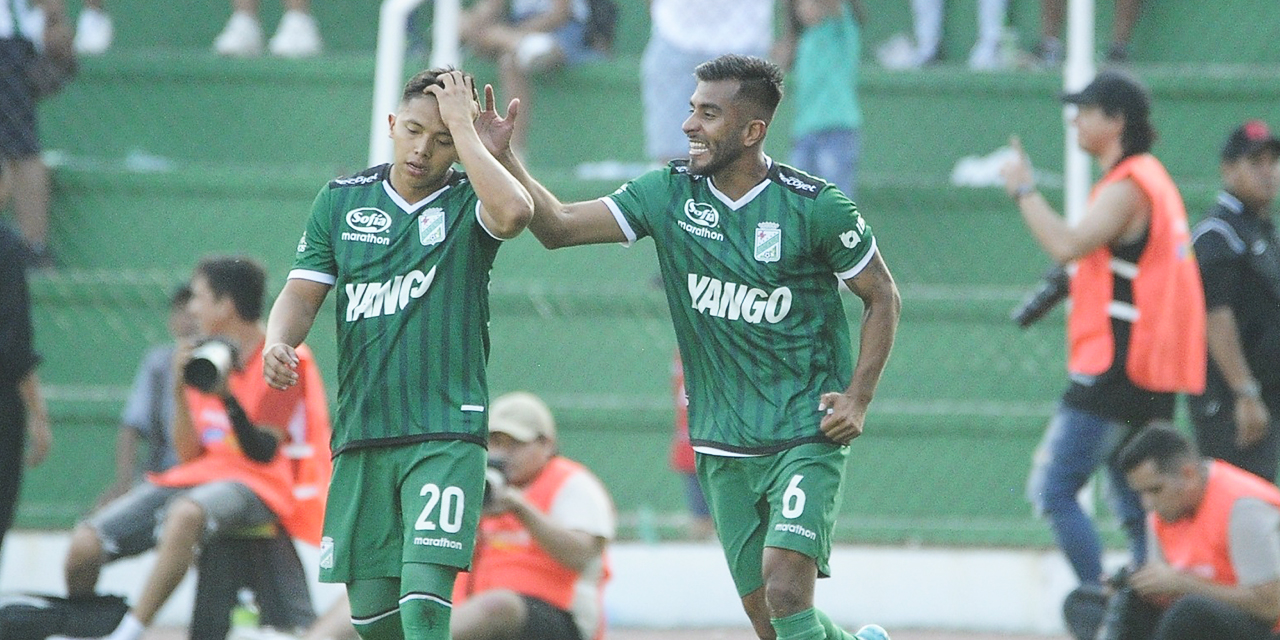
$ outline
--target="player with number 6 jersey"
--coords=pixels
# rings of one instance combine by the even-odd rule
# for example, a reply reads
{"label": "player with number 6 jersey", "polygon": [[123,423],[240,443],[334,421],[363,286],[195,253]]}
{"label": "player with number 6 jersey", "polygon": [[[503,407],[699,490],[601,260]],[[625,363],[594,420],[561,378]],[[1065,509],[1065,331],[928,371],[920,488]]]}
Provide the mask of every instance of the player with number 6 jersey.
{"label": "player with number 6 jersey", "polygon": [[[497,115],[491,86],[486,88],[485,109],[478,106],[471,76],[449,68],[419,72],[406,83],[397,112],[388,118],[394,161],[330,183],[318,194],[287,282],[269,316],[263,375],[272,386],[283,389],[297,382],[295,346],[306,336],[329,289],[336,289],[339,385],[333,440],[334,470],[329,490],[320,558],[321,580],[346,583],[355,628],[365,640],[448,640],[453,578],[470,565],[483,497],[488,393],[486,379],[489,274],[502,241],[519,235],[532,215],[531,196],[488,150],[510,123]],[[452,168],[460,162],[467,173]]]}
{"label": "player with number 6 jersey", "polygon": [[[742,603],[759,638],[771,640],[888,640],[884,630],[871,624],[851,636],[813,606],[814,580],[829,573],[828,560],[850,442],[863,432],[867,411],[891,349],[902,303],[869,227],[846,196],[823,180],[772,161],[763,151],[764,139],[781,97],[782,70],[761,58],[726,54],[700,65],[684,132],[689,141],[689,157],[642,175],[607,197],[566,205],[531,176],[508,146],[495,155],[529,191],[536,207],[530,230],[548,248],[612,242],[631,243],[646,236],[653,239],[685,370],[690,432],[699,480]],[[848,323],[838,289],[841,281],[864,303],[858,353],[854,360]]]}

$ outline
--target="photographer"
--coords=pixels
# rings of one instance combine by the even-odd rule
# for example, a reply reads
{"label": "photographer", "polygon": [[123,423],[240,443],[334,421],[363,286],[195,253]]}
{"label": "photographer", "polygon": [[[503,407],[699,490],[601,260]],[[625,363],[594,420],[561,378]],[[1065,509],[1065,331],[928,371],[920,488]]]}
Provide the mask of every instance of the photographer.
{"label": "photographer", "polygon": [[[258,322],[262,311],[265,275],[258,263],[242,258],[213,258],[200,261],[192,280],[189,309],[204,336],[215,336],[196,347],[190,342],[179,343],[174,355],[175,382],[172,387],[175,406],[172,441],[179,463],[163,473],[149,475],[147,481],[105,506],[75,528],[66,565],[67,592],[70,598],[92,595],[103,564],[156,548],[156,560],[141,593],[109,640],[137,640],[196,558],[198,549],[221,536],[260,526],[280,525],[295,537],[318,543],[320,501],[295,498],[307,494],[300,482],[315,484],[308,493],[322,496],[328,473],[328,418],[319,374],[307,350],[300,348],[302,383],[282,392],[268,387],[263,378],[261,352],[265,336]],[[292,450],[308,445],[311,456],[293,460],[281,453],[284,444]],[[307,602],[308,618],[296,622],[302,627],[314,616]],[[305,580],[294,587],[307,599]]]}
{"label": "photographer", "polygon": [[491,465],[502,470],[506,482],[489,482],[471,573],[460,573],[455,586],[451,633],[453,640],[589,640],[602,637],[604,629],[602,602],[603,587],[608,575],[604,548],[614,535],[616,523],[612,502],[600,481],[584,466],[556,454],[556,432],[553,417],[544,403],[531,393],[514,392],[495,399],[490,409],[489,421]]}
{"label": "photographer", "polygon": [[[1171,421],[1177,392],[1199,392],[1205,384],[1205,312],[1198,270],[1193,257],[1184,206],[1180,194],[1160,161],[1148,152],[1156,136],[1150,121],[1150,100],[1145,88],[1126,74],[1105,70],[1080,92],[1063,96],[1062,101],[1079,106],[1073,121],[1081,148],[1096,160],[1105,174],[1094,187],[1083,217],[1073,225],[1062,219],[1035,187],[1031,166],[1015,137],[1011,142],[1018,154],[1004,169],[1005,187],[1035,239],[1057,264],[1075,263],[1067,290],[1071,303],[1067,321],[1069,385],[1035,455],[1028,485],[1028,497],[1048,520],[1081,585],[1098,585],[1102,575],[1100,537],[1075,497],[1096,470],[1110,460],[1117,443],[1148,423]],[[1114,466],[1110,464],[1112,506],[1127,531],[1134,563],[1141,563],[1145,550],[1142,507]]]}
{"label": "photographer", "polygon": [[[1272,640],[1280,627],[1280,489],[1252,474],[1219,460],[1201,458],[1190,441],[1170,427],[1152,427],[1141,432],[1119,452],[1118,463],[1132,489],[1139,493],[1147,512],[1150,537],[1148,561],[1130,576],[1127,584],[1145,601],[1162,609],[1153,622],[1115,637],[1121,640],[1188,640],[1208,638],[1226,640]],[[1130,606],[1143,606],[1130,600]]]}

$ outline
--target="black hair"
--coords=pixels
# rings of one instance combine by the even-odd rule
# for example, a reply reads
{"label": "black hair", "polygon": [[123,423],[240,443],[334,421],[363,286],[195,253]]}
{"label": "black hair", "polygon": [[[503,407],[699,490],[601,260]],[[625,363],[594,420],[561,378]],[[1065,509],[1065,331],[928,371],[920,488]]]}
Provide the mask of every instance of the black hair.
{"label": "black hair", "polygon": [[238,314],[243,320],[253,322],[258,320],[262,317],[265,287],[265,269],[256,261],[248,257],[237,256],[233,257],[212,257],[202,259],[196,267],[196,272],[204,277],[215,296],[220,297],[230,296]]}
{"label": "black hair", "polygon": [[[443,87],[440,76],[459,69],[451,67],[434,68],[423,70],[417,73],[407,81],[402,91],[401,104],[405,103],[414,98],[426,95],[425,90],[428,86],[434,86]],[[466,72],[462,72],[465,79],[472,79],[472,98],[478,101],[478,95],[474,87],[474,77]]]}
{"label": "black hair", "polygon": [[1149,460],[1153,461],[1160,472],[1165,474],[1173,472],[1186,462],[1194,462],[1200,460],[1200,455],[1193,443],[1172,427],[1164,426],[1151,426],[1143,429],[1122,447],[1117,457],[1117,463],[1122,472],[1126,474]]}
{"label": "black hair", "polygon": [[[1148,113],[1132,114],[1117,110],[1124,115],[1124,126],[1121,133],[1122,159],[1124,158],[1149,152],[1157,139],[1157,133],[1150,121]],[[1114,117],[1117,113],[1108,113],[1107,115]]]}
{"label": "black hair", "polygon": [[184,282],[175,286],[171,292],[169,298],[169,308],[172,310],[184,309],[193,296],[192,290],[188,282]]}
{"label": "black hair", "polygon": [[735,97],[744,99],[762,109],[766,122],[771,120],[782,97],[783,71],[775,64],[758,57],[733,54],[726,54],[698,65],[695,70],[695,76],[698,81],[705,82],[735,80],[740,83]]}

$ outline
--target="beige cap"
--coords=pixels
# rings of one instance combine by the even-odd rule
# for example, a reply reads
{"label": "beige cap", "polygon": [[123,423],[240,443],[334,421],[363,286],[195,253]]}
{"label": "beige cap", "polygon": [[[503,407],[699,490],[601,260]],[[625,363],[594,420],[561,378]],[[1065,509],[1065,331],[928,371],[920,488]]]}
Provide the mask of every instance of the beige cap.
{"label": "beige cap", "polygon": [[512,392],[499,397],[492,402],[489,411],[489,432],[494,433],[503,433],[522,442],[531,442],[540,436],[553,441],[556,437],[554,420],[550,411],[546,404],[536,396],[527,392]]}

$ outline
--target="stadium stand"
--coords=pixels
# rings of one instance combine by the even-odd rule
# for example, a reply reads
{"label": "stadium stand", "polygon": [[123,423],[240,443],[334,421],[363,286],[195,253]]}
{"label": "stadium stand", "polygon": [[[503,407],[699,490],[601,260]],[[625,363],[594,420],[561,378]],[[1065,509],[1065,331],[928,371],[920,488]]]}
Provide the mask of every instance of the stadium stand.
{"label": "stadium stand", "polygon": [[[42,107],[42,134],[54,168],[53,243],[63,268],[33,276],[38,341],[58,440],[50,462],[29,474],[17,521],[20,528],[68,528],[111,478],[110,453],[119,411],[139,353],[162,338],[166,290],[206,252],[250,253],[264,259],[278,292],[315,192],[332,176],[364,168],[377,12],[365,3],[316,3],[327,54],[311,60],[219,59],[207,49],[226,15],[221,3],[113,2],[118,38],[110,54],[84,60],[78,80]],[[873,408],[867,437],[857,442],[840,524],[843,541],[1048,545],[1048,528],[1033,519],[1021,494],[1029,457],[1059,392],[1063,368],[1061,312],[1023,332],[1006,316],[1047,265],[998,189],[951,188],[946,177],[961,156],[990,153],[1017,131],[1040,169],[1056,175],[1062,164],[1058,74],[1017,71],[971,74],[963,70],[965,43],[972,42],[972,3],[954,3],[943,44],[952,63],[914,73],[891,73],[865,64],[861,91],[866,115],[860,203],[902,288],[905,303],[898,344]],[[683,494],[665,462],[672,417],[667,376],[673,338],[661,294],[648,284],[657,271],[649,244],[547,253],[527,234],[501,253],[493,275],[491,387],[495,393],[522,387],[545,397],[561,419],[563,450],[599,471],[615,497],[626,535],[674,535]],[[1134,36],[1134,71],[1154,89],[1160,154],[1179,183],[1194,218],[1205,209],[1216,183],[1216,145],[1231,127],[1248,117],[1280,122],[1280,48],[1268,46],[1280,33],[1280,4],[1259,1],[1237,4],[1166,0],[1150,5]],[[577,178],[582,163],[643,163],[637,64],[648,31],[643,2],[624,2],[615,58],[547,76],[536,94],[544,103],[530,132],[530,162],[561,196],[582,198],[608,194],[619,180]],[[878,7],[866,34],[867,50],[911,20],[904,5]],[[318,322],[309,342],[334,389],[332,322]],[[769,149],[785,159],[788,106],[785,101]],[[1017,12],[1012,20],[1026,44],[1036,31],[1037,15]],[[484,81],[496,81],[492,66],[468,63]],[[1105,33],[1111,3],[1099,2],[1100,32]],[[1046,195],[1058,204],[1062,195],[1050,185]]]}

